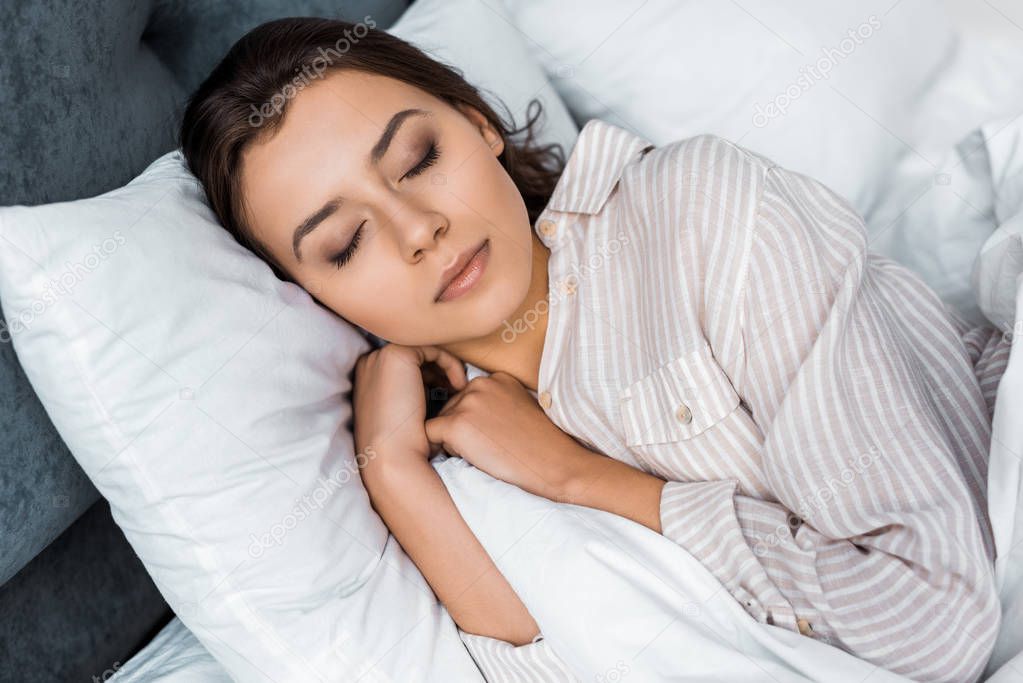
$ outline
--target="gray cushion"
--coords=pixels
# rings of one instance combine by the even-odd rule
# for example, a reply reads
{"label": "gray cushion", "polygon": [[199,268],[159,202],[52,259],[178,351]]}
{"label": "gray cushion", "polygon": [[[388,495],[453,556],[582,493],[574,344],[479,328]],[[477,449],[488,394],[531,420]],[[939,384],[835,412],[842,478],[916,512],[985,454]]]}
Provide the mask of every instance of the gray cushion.
{"label": "gray cushion", "polygon": [[112,519],[107,501],[100,499],[64,534],[49,546],[0,590],[0,681],[76,681],[105,680],[104,673],[124,663],[132,653],[141,648],[173,614],[152,582],[138,580],[146,575],[141,563]]}

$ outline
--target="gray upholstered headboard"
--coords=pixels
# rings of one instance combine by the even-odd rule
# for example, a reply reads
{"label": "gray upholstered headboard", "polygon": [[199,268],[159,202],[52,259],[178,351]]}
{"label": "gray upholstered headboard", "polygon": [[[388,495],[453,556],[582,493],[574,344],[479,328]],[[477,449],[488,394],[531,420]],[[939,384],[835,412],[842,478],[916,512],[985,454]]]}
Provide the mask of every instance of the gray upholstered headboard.
{"label": "gray upholstered headboard", "polygon": [[[92,196],[125,184],[159,156],[175,147],[176,129],[187,96],[236,39],[263,21],[286,16],[329,16],[356,21],[370,14],[379,28],[387,28],[403,13],[407,0],[6,0],[0,4],[0,205],[37,204]],[[169,619],[171,613],[110,516],[109,507],[71,457],[23,374],[10,343],[0,343],[0,680],[52,681],[104,679]]]}

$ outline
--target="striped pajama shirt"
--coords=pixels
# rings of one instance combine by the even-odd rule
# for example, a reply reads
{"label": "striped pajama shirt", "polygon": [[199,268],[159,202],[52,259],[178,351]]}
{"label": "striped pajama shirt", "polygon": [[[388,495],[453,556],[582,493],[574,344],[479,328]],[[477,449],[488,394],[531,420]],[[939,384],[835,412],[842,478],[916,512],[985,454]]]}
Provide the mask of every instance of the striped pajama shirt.
{"label": "striped pajama shirt", "polygon": [[[756,620],[826,642],[917,681],[976,681],[994,645],[1001,614],[993,582],[993,540],[986,508],[987,458],[995,393],[1010,345],[992,326],[972,327],[943,305],[917,275],[869,249],[863,221],[847,202],[819,183],[715,136],[699,136],[656,148],[622,128],[593,119],[584,126],[549,202],[534,228],[550,251],[548,325],[539,373],[537,400],[553,423],[586,446],[667,480],[660,501],[661,531],[706,566]],[[576,681],[544,639],[517,648],[501,640],[460,632],[488,681]],[[470,365],[470,376],[487,373]]]}

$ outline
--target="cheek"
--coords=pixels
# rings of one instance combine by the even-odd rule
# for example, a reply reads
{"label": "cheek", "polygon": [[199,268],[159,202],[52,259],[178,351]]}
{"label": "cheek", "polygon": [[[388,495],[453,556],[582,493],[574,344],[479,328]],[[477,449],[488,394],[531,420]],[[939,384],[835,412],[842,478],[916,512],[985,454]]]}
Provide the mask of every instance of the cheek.
{"label": "cheek", "polygon": [[452,176],[448,178],[447,189],[474,212],[496,226],[504,226],[521,221],[528,220],[524,204],[520,194],[514,183],[496,158],[479,151]]}
{"label": "cheek", "polygon": [[412,273],[389,252],[370,248],[364,243],[362,252],[351,262],[339,271],[330,270],[321,280],[321,293],[316,296],[330,309],[348,321],[371,331],[387,339],[395,339],[391,328],[396,324],[414,325],[423,298],[422,283],[411,279]]}

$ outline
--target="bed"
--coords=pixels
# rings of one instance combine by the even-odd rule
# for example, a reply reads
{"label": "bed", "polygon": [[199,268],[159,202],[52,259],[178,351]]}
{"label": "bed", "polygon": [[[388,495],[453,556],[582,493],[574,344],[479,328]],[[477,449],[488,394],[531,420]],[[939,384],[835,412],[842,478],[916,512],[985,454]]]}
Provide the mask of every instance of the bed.
{"label": "bed", "polygon": [[[14,2],[0,9],[12,39],[4,43],[3,131],[0,135],[0,177],[4,205],[45,203],[94,195],[127,182],[160,155],[171,150],[183,99],[229,45],[249,28],[275,17],[304,14],[358,18],[370,14],[386,29],[409,8],[400,0],[282,3],[266,0],[186,3],[156,0],[146,3],[100,2],[85,10],[56,2]],[[0,677],[34,680],[228,681],[233,679],[170,608],[112,518],[109,506],[76,463],[51,423],[9,344],[0,345],[5,426],[0,435],[4,470],[0,537],[2,541]],[[875,247],[917,268],[946,299],[977,320],[983,312],[972,294],[970,276],[977,252],[1016,214],[1005,198],[1020,194],[1023,180],[1012,172],[1021,164],[1023,95],[1020,17],[994,2],[978,13],[969,2],[954,2],[948,15],[962,33],[940,46],[943,51],[906,94],[917,106],[916,117],[894,122],[849,98],[851,80],[818,83],[802,102],[818,96],[841,108],[878,143],[849,163],[825,163],[836,153],[778,159],[826,175],[836,187],[850,181],[845,174],[872,175],[872,184],[842,187],[869,219]],[[595,8],[587,25],[577,4],[513,4],[510,15],[523,44],[534,53],[578,124],[594,116],[627,123],[656,142],[713,125],[707,119],[662,131],[654,123],[667,117],[625,86],[648,67],[637,54],[633,72],[615,68],[631,33],[669,10],[657,2]],[[996,414],[996,447],[992,452],[991,513],[1005,557],[999,568],[1007,625],[984,679],[997,683],[1023,679],[1023,599],[1020,586],[1019,459],[1023,438],[1010,415],[1019,412],[1023,381],[1017,349],[1012,374]],[[723,602],[705,607],[701,616],[719,622],[720,647],[693,648],[722,679],[806,680],[836,664],[831,654],[765,635],[750,624],[735,626],[734,606]],[[605,597],[590,606],[626,615],[645,600],[616,582],[632,557],[669,566],[678,560],[670,549],[603,515],[576,509],[537,544],[587,528],[596,545],[578,548],[576,563],[601,552],[608,572],[590,586]],[[435,463],[453,493],[465,506],[518,505],[523,520],[544,514],[538,503],[483,477],[456,458]],[[784,157],[784,125],[798,125],[796,117],[758,126],[745,100],[734,117],[719,116],[715,132]],[[795,32],[767,9],[733,5],[731,11],[748,18],[742,29],[786,44]],[[628,660],[629,675],[650,681],[659,658],[671,655],[669,638],[648,646],[645,658]],[[878,36],[899,29],[899,15],[915,4],[877,3]],[[578,660],[623,646],[622,631],[610,629],[579,650]],[[663,600],[665,619],[693,617],[668,594]],[[801,36],[801,44],[838,46],[831,33]],[[885,676],[847,661],[848,680]],[[498,545],[515,529],[493,526],[480,528]],[[853,130],[836,128],[826,139],[848,146]],[[569,634],[573,625],[553,616],[544,629]],[[622,672],[612,667],[601,671],[608,681]],[[803,51],[794,61],[796,68],[810,57]],[[514,557],[506,559],[508,572],[516,572]],[[443,671],[423,676],[443,681]],[[845,15],[838,24],[857,25]],[[42,52],[47,60],[24,58]],[[857,13],[871,16],[872,4]]]}

